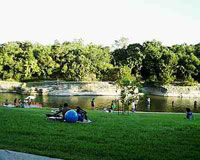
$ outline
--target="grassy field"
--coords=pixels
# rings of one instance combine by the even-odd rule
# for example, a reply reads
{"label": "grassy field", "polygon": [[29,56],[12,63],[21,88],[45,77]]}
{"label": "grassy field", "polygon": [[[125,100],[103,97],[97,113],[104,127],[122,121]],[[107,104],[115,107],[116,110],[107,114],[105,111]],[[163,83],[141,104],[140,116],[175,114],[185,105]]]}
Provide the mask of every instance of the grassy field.
{"label": "grassy field", "polygon": [[200,160],[200,114],[195,114],[195,120],[184,120],[185,114],[167,114],[145,113],[137,113],[126,115],[118,115],[115,113],[106,113],[99,111],[88,111],[89,119],[93,121],[91,124],[82,124],[78,123],[72,124],[65,122],[58,122],[46,119],[45,114],[50,112],[50,109],[30,109],[10,108],[0,107],[0,148],[11,150],[58,158],[75,160],[79,159],[84,160],[124,160],[122,159],[131,160],[196,160]]}

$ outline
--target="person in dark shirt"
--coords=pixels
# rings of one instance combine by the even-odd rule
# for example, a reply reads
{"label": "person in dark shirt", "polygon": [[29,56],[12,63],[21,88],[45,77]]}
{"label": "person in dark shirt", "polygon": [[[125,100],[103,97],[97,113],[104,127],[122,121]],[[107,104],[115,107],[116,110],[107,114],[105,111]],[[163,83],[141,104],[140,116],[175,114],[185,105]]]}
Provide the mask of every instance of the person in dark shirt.
{"label": "person in dark shirt", "polygon": [[7,105],[8,105],[8,100],[7,98],[4,104]]}
{"label": "person in dark shirt", "polygon": [[186,119],[190,119],[188,120],[194,119],[193,114],[190,108],[186,108]]}
{"label": "person in dark shirt", "polygon": [[60,114],[62,114],[62,119],[64,119],[65,115],[66,112],[70,110],[71,110],[68,106],[68,104],[66,103],[64,103],[64,107],[54,114],[46,114],[47,117],[60,117]]}
{"label": "person in dark shirt", "polygon": [[95,107],[95,98],[93,98],[91,102],[91,108],[94,109]]}
{"label": "person in dark shirt", "polygon": [[88,120],[87,116],[87,112],[86,111],[82,109],[78,106],[76,109],[76,111],[78,115],[78,121],[81,121]]}
{"label": "person in dark shirt", "polygon": [[109,109],[109,112],[113,112],[113,111],[116,107],[115,103],[114,102],[113,100]]}
{"label": "person in dark shirt", "polygon": [[17,106],[17,98],[15,98],[14,101],[14,106]]}

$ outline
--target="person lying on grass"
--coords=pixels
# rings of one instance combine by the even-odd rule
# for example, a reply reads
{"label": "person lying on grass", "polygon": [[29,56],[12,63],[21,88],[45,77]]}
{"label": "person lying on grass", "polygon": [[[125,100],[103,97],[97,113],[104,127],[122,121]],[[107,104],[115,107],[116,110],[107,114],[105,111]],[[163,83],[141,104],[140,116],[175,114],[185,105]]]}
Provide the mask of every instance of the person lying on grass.
{"label": "person lying on grass", "polygon": [[76,111],[78,115],[78,121],[81,121],[88,120],[87,116],[87,112],[86,111],[82,109],[78,106],[76,109]]}
{"label": "person lying on grass", "polygon": [[62,114],[62,118],[64,119],[65,113],[70,110],[71,110],[68,106],[68,104],[66,103],[64,103],[64,107],[54,114],[46,114],[47,117],[60,117],[60,114]]}

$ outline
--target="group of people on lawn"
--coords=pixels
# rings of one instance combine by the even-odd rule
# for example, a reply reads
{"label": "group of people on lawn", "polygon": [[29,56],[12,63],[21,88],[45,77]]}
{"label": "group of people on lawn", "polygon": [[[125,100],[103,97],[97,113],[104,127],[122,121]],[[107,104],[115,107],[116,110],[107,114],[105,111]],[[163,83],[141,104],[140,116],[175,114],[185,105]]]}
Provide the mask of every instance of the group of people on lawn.
{"label": "group of people on lawn", "polygon": [[19,107],[24,108],[25,105],[31,105],[35,103],[31,100],[33,99],[27,99],[23,100],[15,98],[13,102],[13,104],[8,102],[8,99],[6,99],[4,103],[3,104],[3,105],[8,106],[10,104],[16,106],[14,107]]}
{"label": "group of people on lawn", "polygon": [[[46,114],[47,117],[62,117],[62,120],[64,120],[65,115],[67,111],[71,110],[71,108],[69,108],[68,103],[64,103],[64,107],[62,109],[62,106],[59,107],[59,111],[55,112],[57,113],[51,114]],[[82,121],[86,120],[86,121],[88,120],[87,113],[86,111],[82,109],[78,106],[77,108],[76,106],[76,111],[78,115],[78,119],[79,117],[78,121]]]}
{"label": "group of people on lawn", "polygon": [[[60,110],[58,111],[54,114],[46,114],[47,117],[53,116],[55,117],[59,117],[61,115],[63,118],[64,120],[65,113],[70,110],[71,110],[68,106],[67,102],[66,104],[65,102],[63,109],[62,106],[58,109]],[[86,120],[88,119],[87,117],[87,113],[86,111],[82,109],[78,106],[76,109],[77,115],[78,113],[79,117],[81,117],[82,120]],[[193,114],[190,108],[186,108],[186,118],[184,119],[194,119]],[[23,109],[24,103],[25,102],[20,99],[17,101],[17,98],[15,98],[14,103],[15,106],[22,107]],[[117,107],[114,101],[113,100],[111,104],[109,109],[106,108],[106,111],[111,112]],[[94,109],[95,107],[95,99],[94,97],[91,101],[91,108]],[[130,111],[135,112],[136,105],[134,101],[132,104],[132,110]],[[32,100],[30,99],[29,98],[27,102],[30,106],[32,104]],[[8,105],[8,101],[7,99],[4,103],[4,105]],[[149,102],[150,104],[150,99]],[[104,110],[105,112],[105,109]]]}
{"label": "group of people on lawn", "polygon": [[[52,115],[48,114],[46,115],[49,116],[59,116],[62,112],[62,117],[64,117],[66,112],[70,110],[70,108],[69,108],[67,103],[65,103],[64,106],[64,108],[60,107],[59,111]],[[78,106],[76,109],[77,114],[82,117],[83,121],[84,119],[87,120],[87,113],[86,111],[82,109]],[[184,119],[194,119],[193,114],[190,108],[186,108],[186,118]],[[113,100],[110,106],[110,108],[103,109],[105,110],[103,111],[107,110],[105,111],[112,112],[116,107],[117,109],[117,106]],[[132,109],[130,110],[133,112],[135,112],[136,106],[135,102],[134,101],[131,105]],[[94,109],[95,105],[95,98],[93,98],[91,102],[91,108]],[[148,99],[148,103],[150,103],[150,99]]]}
{"label": "group of people on lawn", "polygon": [[[56,113],[52,114],[46,114],[47,117],[60,117],[58,118],[62,117],[61,121],[62,120],[64,120],[65,115],[67,111],[71,110],[71,108],[69,108],[68,103],[64,103],[64,107],[60,106],[58,111]],[[77,108],[76,106],[76,111],[78,115],[78,119],[79,117],[78,121],[82,121],[86,120],[87,122],[88,118],[87,113],[86,111],[82,109],[78,106]],[[91,109],[95,109],[95,99],[94,97],[91,101]],[[113,100],[112,103],[109,109],[109,112],[115,108],[116,108],[116,106]]]}

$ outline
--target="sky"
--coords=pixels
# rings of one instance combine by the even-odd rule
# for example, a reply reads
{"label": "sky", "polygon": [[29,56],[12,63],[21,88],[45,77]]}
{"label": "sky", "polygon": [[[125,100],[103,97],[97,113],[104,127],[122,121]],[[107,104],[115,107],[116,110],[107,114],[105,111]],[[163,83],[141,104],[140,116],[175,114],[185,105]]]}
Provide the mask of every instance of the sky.
{"label": "sky", "polygon": [[200,5],[200,0],[0,0],[0,13],[1,17],[0,22],[0,44],[10,41],[29,41],[33,43],[49,44],[53,44],[55,40],[60,42],[69,41],[73,41],[76,39],[82,39],[86,44],[91,43],[106,46],[111,46],[115,40],[119,40],[121,37],[125,37],[129,39],[128,43],[142,43],[146,41],[150,41],[154,39],[162,42],[163,45],[170,45],[187,43],[188,44],[195,44],[200,43],[200,13],[199,9]]}

